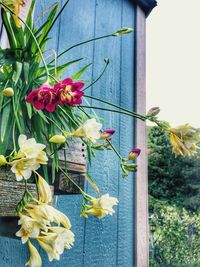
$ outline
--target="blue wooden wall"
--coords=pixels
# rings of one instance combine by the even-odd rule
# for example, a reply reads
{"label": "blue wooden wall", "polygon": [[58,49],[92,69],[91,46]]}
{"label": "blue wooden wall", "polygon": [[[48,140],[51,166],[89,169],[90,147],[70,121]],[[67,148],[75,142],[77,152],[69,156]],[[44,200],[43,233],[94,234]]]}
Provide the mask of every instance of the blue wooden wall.
{"label": "blue wooden wall", "polygon": [[[113,217],[109,216],[101,220],[95,218],[91,218],[86,220],[80,216],[81,202],[82,197],[78,195],[58,196],[58,208],[69,216],[72,223],[72,229],[75,234],[76,238],[75,246],[70,250],[65,252],[61,261],[49,263],[43,252],[43,266],[62,267],[113,267],[117,266],[126,267],[134,267],[134,178],[132,174],[127,178],[122,178],[118,159],[113,152],[100,152],[92,166],[90,173],[97,181],[103,193],[109,192],[111,196],[119,198],[119,204]],[[122,37],[110,38],[85,45],[73,50],[62,58],[62,63],[66,60],[84,57],[83,62],[69,68],[66,73],[66,77],[71,75],[81,67],[86,64],[92,62],[93,66],[84,76],[84,80],[93,80],[99,75],[104,65],[104,58],[109,58],[111,62],[105,76],[88,92],[93,95],[134,110],[134,34],[130,34]],[[109,34],[124,26],[134,27],[135,19],[135,12],[133,4],[128,0],[71,0],[60,20],[55,26],[52,34],[52,40],[48,49],[53,48],[60,52],[72,45],[83,40],[104,34]],[[113,139],[114,144],[120,148],[122,154],[126,156],[129,150],[133,147],[134,141],[134,122],[131,118],[103,112],[96,112],[100,115],[106,118],[105,128],[112,128],[116,129],[116,133]],[[11,240],[7,238],[0,238],[0,267],[22,267],[28,258],[28,249],[18,240]],[[38,4],[37,15],[48,6],[55,2],[52,0],[38,0]],[[86,189],[91,194],[95,193],[90,189],[86,185]],[[91,105],[99,105],[94,100]],[[60,1],[61,5],[65,1]],[[46,57],[50,52],[48,50]]]}

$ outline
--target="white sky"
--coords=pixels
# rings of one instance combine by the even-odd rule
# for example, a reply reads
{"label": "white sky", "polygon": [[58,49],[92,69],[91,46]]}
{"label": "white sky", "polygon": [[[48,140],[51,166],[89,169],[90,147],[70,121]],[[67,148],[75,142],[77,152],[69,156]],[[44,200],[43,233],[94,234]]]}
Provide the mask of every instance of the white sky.
{"label": "white sky", "polygon": [[174,126],[184,123],[190,122],[193,126],[200,127],[200,0],[194,0],[190,1],[184,0],[158,0],[158,6],[155,8],[147,19],[147,108],[158,106],[161,108],[160,118],[168,121]]}

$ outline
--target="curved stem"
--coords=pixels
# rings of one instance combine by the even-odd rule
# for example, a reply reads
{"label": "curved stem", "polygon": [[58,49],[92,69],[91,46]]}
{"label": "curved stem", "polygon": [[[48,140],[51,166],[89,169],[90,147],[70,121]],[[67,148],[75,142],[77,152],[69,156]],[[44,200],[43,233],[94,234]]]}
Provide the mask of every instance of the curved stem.
{"label": "curved stem", "polygon": [[140,116],[133,115],[132,113],[131,113],[120,111],[110,109],[98,107],[91,106],[87,106],[81,105],[81,107],[86,108],[94,109],[106,111],[117,113],[122,114],[133,117],[140,119]]}
{"label": "curved stem", "polygon": [[103,103],[114,107],[122,110],[130,114],[131,114],[139,119],[143,120],[144,121],[147,119],[146,116],[141,115],[135,112],[133,112],[127,109],[114,104],[104,100],[98,98],[93,96],[85,95],[83,96],[89,98],[90,98]]}
{"label": "curved stem", "polygon": [[[106,38],[111,37],[113,36],[113,34],[114,33],[110,34],[94,38],[90,39],[86,41],[81,42],[72,46],[65,50],[56,57],[59,58],[63,55],[68,52],[72,49],[74,48],[82,45],[93,41],[102,39]],[[53,60],[49,63],[50,65],[53,61]]]}
{"label": "curved stem", "polygon": [[109,65],[109,61],[107,61],[104,68],[102,72],[96,80],[95,80],[89,85],[82,90],[84,91],[92,86],[101,79],[101,78],[104,74],[106,70],[108,65]]}
{"label": "curved stem", "polygon": [[80,187],[67,173],[59,166],[58,168],[71,182],[80,190],[81,194],[85,195],[86,194]]}

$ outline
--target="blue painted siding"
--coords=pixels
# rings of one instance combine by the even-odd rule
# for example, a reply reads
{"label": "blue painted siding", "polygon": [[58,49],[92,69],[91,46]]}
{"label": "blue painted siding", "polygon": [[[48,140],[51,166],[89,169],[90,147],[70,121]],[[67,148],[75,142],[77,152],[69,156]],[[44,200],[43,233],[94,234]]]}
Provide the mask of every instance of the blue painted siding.
{"label": "blue painted siding", "polygon": [[[108,151],[106,152],[99,152],[90,170],[90,174],[96,179],[103,193],[109,192],[111,196],[118,197],[120,202],[113,217],[108,217],[102,220],[91,218],[87,220],[80,217],[81,200],[81,196],[75,196],[71,195],[58,197],[58,208],[69,216],[72,223],[72,229],[76,236],[76,240],[74,248],[64,253],[61,261],[49,263],[46,256],[44,254],[43,266],[48,267],[114,267],[118,266],[123,267],[134,267],[134,178],[132,174],[128,178],[122,179],[118,159],[113,152]],[[104,65],[104,58],[110,58],[110,64],[106,73],[99,83],[94,85],[88,92],[93,95],[134,110],[134,34],[121,37],[102,40],[82,46],[72,50],[65,56],[61,60],[61,62],[82,57],[86,58],[82,62],[72,66],[66,71],[65,75],[69,76],[86,64],[92,62],[93,66],[84,76],[84,80],[92,80],[98,77]],[[54,49],[60,52],[74,44],[83,40],[104,34],[108,34],[124,26],[134,27],[135,19],[135,12],[133,4],[128,0],[71,0],[60,20],[55,26],[52,35],[52,40],[49,45],[48,49]],[[134,140],[134,121],[128,117],[124,117],[114,114],[96,111],[99,115],[106,118],[106,122],[103,128],[112,128],[116,129],[116,133],[113,139],[114,144],[119,147],[124,157],[133,146]],[[0,267],[21,267],[28,258],[28,250],[17,240],[10,240],[6,238],[0,238]],[[41,12],[41,9],[52,4],[55,0],[42,0],[36,12]],[[90,189],[86,186],[86,190],[91,194],[95,193]],[[92,105],[101,105],[95,101],[91,101]],[[59,2],[62,4],[63,0]]]}

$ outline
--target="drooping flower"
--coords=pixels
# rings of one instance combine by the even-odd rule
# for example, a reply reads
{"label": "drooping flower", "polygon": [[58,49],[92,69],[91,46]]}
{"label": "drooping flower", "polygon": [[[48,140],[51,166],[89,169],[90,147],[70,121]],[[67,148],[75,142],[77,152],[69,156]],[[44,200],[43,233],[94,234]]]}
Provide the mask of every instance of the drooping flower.
{"label": "drooping flower", "polygon": [[200,140],[200,129],[197,129],[193,127],[188,124],[184,124],[186,125],[182,125],[176,128],[171,128],[169,129],[170,133],[170,140],[172,147],[173,152],[177,155],[188,156],[190,156],[196,153],[199,148],[197,145],[197,144]]}
{"label": "drooping flower", "polygon": [[45,226],[40,223],[40,221],[33,219],[26,215],[20,214],[20,219],[18,223],[21,227],[19,231],[16,234],[16,236],[21,237],[22,242],[23,244],[27,242],[29,238],[36,238],[39,236],[41,228],[44,230],[45,230]]}
{"label": "drooping flower", "polygon": [[81,91],[84,86],[84,83],[82,82],[75,82],[70,78],[66,78],[61,82],[57,83],[54,87],[54,88],[59,99],[59,104],[70,106],[74,106],[82,103],[82,97],[84,94],[85,93]]}
{"label": "drooping flower", "polygon": [[[40,236],[37,238],[36,239],[40,246],[44,249],[48,256],[50,262],[55,259],[55,260],[59,260],[60,259],[60,255],[59,251],[65,250],[62,248],[63,244],[58,244],[58,242],[56,247],[56,240],[58,236],[56,233],[47,233],[47,235],[41,236]],[[62,247],[59,247],[60,246]]]}
{"label": "drooping flower", "polygon": [[52,136],[49,140],[49,142],[58,144],[65,143],[66,142],[66,138],[62,135],[56,135]]}
{"label": "drooping flower", "polygon": [[19,181],[23,179],[23,178],[27,180],[31,177],[32,171],[33,171],[37,170],[40,166],[40,164],[46,164],[48,160],[46,154],[43,150],[45,147],[45,145],[38,143],[35,142],[37,141],[33,138],[27,139],[26,135],[20,135],[18,139],[18,141],[20,149],[14,158],[14,160],[9,163],[12,167],[11,170],[16,176],[17,181]]}
{"label": "drooping flower", "polygon": [[3,96],[10,97],[12,97],[14,94],[14,90],[10,87],[5,88],[2,92]]}
{"label": "drooping flower", "polygon": [[91,118],[93,119],[88,119],[82,126],[77,129],[74,133],[70,134],[65,134],[68,135],[80,137],[85,137],[94,142],[99,139],[101,135],[100,136],[100,131],[102,127],[102,124],[97,122],[95,118]]}
{"label": "drooping flower", "polygon": [[[70,230],[62,227],[52,226],[54,227],[49,227],[49,230],[53,232],[53,233],[57,233],[58,235],[58,237],[56,241],[58,243],[62,243],[62,245],[58,247],[63,247],[63,251],[65,247],[65,249],[70,249],[73,245],[75,239],[74,238],[74,233]],[[61,249],[60,251],[61,255],[63,252]]]}
{"label": "drooping flower", "polygon": [[30,257],[26,264],[26,266],[29,265],[27,266],[34,267],[41,267],[42,265],[42,260],[39,253],[38,254],[38,250],[34,247],[30,241],[29,239],[28,244],[28,245],[30,253]]}
{"label": "drooping flower", "polygon": [[39,175],[38,176],[38,187],[39,201],[45,203],[50,203],[52,200],[52,196],[51,189],[48,183]]}
{"label": "drooping flower", "polygon": [[141,151],[141,149],[137,148],[133,148],[129,154],[128,157],[129,160],[136,160],[136,158],[140,155]]}
{"label": "drooping flower", "polygon": [[25,1],[23,0],[1,0],[0,3],[0,4],[2,3],[6,5],[15,15],[14,16],[15,23],[17,27],[20,27],[21,26],[21,22],[19,18],[18,17],[20,13],[20,8],[25,5]]}
{"label": "drooping flower", "polygon": [[119,203],[117,198],[111,197],[110,198],[109,194],[104,194],[106,195],[102,195],[99,199],[93,198],[90,200],[92,204],[91,206],[88,206],[88,208],[85,212],[88,214],[90,214],[95,216],[98,218],[102,218],[106,216],[107,215],[113,215],[115,212],[113,208],[113,206],[118,204]]}
{"label": "drooping flower", "polygon": [[110,129],[108,130],[104,130],[100,135],[100,139],[102,140],[110,138],[115,132],[115,130]]}
{"label": "drooping flower", "polygon": [[55,90],[48,85],[45,84],[34,90],[30,92],[26,98],[26,102],[31,103],[32,103],[34,107],[38,110],[42,110],[46,109],[49,112],[54,112],[55,110],[55,108],[58,103],[58,99]]}

